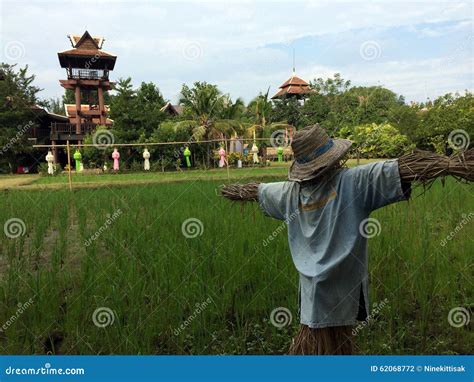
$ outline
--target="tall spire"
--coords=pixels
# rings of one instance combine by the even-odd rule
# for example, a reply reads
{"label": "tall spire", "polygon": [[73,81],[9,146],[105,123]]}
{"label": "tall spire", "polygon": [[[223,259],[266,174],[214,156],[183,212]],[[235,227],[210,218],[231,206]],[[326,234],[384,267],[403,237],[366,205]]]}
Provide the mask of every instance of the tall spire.
{"label": "tall spire", "polygon": [[295,68],[295,49],[293,46],[293,75],[294,77],[296,73]]}

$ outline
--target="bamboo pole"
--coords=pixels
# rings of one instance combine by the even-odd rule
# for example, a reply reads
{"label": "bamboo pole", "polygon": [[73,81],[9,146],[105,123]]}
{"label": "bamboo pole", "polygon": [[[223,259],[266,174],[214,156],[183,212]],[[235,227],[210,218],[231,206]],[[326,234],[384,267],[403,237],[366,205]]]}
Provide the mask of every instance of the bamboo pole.
{"label": "bamboo pole", "polygon": [[72,185],[71,168],[70,153],[70,149],[69,140],[67,140],[67,145],[66,143],[67,149],[68,169],[68,176],[69,188],[71,192],[72,190]]}
{"label": "bamboo pole", "polygon": [[[70,147],[95,147],[99,148],[104,147],[121,147],[144,146],[155,146],[168,145],[197,144],[218,142],[222,142],[222,139],[216,139],[214,140],[197,141],[193,142],[187,141],[163,142],[141,143],[132,143],[112,144],[114,145],[108,144],[70,144]],[[31,147],[38,148],[49,148],[54,146],[52,145],[41,144],[43,145],[34,145]],[[270,140],[270,138],[256,138],[255,141],[266,141]],[[57,144],[53,147],[64,148],[68,145],[59,145]],[[247,138],[245,139],[241,139],[241,141],[253,141],[255,139]]]}

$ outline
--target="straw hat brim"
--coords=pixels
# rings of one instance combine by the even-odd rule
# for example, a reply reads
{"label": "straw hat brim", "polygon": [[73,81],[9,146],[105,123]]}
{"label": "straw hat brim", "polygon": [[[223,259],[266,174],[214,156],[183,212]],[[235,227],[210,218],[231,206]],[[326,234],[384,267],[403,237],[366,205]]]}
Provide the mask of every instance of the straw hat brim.
{"label": "straw hat brim", "polygon": [[302,164],[299,163],[295,160],[292,164],[289,170],[289,180],[300,182],[313,179],[323,174],[327,170],[329,169],[342,158],[343,158],[350,148],[352,144],[351,140],[343,139],[333,139],[333,146],[328,151],[309,162]]}

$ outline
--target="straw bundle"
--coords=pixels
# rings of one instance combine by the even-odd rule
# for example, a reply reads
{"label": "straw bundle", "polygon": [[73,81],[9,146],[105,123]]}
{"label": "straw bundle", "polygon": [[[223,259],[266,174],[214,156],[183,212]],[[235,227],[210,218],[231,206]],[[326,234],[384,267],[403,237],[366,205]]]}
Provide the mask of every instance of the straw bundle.
{"label": "straw bundle", "polygon": [[310,328],[305,325],[301,325],[299,332],[293,340],[293,341],[288,352],[291,355],[348,355],[352,354],[353,348],[352,331],[350,326],[342,326],[317,329]]}
{"label": "straw bundle", "polygon": [[458,180],[464,180],[468,182],[474,181],[474,149],[472,149],[450,157],[426,151],[417,150],[409,154],[404,155],[399,158],[399,170],[402,180],[406,182],[419,182],[423,184],[428,184],[439,177],[452,176]]}
{"label": "straw bundle", "polygon": [[246,184],[236,184],[226,185],[222,186],[220,191],[222,196],[233,201],[258,201],[258,189],[259,183],[248,183]]}

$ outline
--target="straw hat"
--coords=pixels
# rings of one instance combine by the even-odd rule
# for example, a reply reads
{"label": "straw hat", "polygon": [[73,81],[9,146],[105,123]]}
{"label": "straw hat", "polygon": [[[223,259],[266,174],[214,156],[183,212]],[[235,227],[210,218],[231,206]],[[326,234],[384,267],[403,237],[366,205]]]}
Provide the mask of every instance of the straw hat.
{"label": "straw hat", "polygon": [[324,130],[318,125],[312,125],[297,131],[294,135],[291,145],[295,158],[289,170],[289,180],[299,182],[313,179],[321,175],[329,169],[341,159],[347,152],[353,143],[349,140],[345,139],[331,139]]}

